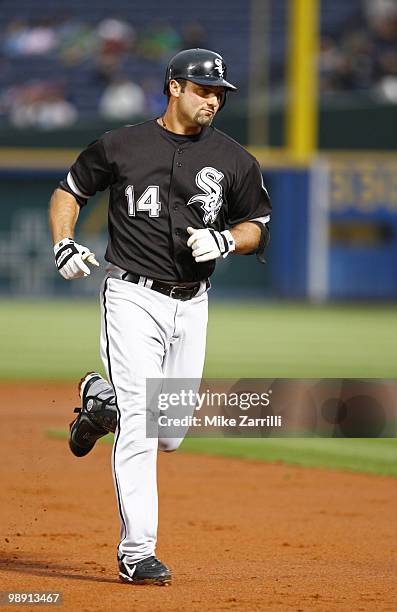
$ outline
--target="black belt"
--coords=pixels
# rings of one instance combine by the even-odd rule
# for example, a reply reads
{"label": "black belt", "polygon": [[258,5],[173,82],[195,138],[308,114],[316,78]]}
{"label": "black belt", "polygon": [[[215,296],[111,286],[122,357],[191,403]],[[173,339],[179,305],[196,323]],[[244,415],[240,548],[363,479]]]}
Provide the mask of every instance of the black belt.
{"label": "black belt", "polygon": [[[178,299],[184,301],[192,299],[199,291],[201,286],[201,282],[178,284],[169,283],[157,280],[153,280],[130,272],[126,272],[120,277],[124,280],[146,287],[175,299]],[[206,288],[208,289],[210,285],[208,279],[206,282]]]}

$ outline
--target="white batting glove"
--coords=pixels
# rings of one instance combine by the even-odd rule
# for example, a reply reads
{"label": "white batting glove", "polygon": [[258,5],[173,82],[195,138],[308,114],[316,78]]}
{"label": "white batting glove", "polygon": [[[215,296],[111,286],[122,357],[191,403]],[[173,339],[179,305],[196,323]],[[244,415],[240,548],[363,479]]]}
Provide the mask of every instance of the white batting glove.
{"label": "white batting glove", "polygon": [[88,276],[90,274],[90,270],[85,261],[95,266],[99,266],[99,263],[96,261],[95,256],[87,247],[77,244],[71,238],[66,238],[54,245],[55,263],[59,272],[64,279],[69,280]]}
{"label": "white batting glove", "polygon": [[221,257],[226,258],[229,253],[236,249],[235,241],[230,231],[226,230],[221,232],[208,228],[204,229],[195,229],[189,226],[187,230],[190,236],[187,242],[187,246],[192,248],[192,254],[196,262],[199,263],[209,261]]}

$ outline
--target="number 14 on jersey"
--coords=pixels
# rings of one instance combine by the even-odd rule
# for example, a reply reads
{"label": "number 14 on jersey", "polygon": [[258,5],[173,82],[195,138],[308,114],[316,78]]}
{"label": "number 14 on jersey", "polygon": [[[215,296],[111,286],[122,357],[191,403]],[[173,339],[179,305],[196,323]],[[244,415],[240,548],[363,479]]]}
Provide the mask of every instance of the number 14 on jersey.
{"label": "number 14 on jersey", "polygon": [[150,217],[158,217],[161,209],[161,203],[159,197],[159,187],[151,185],[147,187],[143,194],[139,198],[135,203],[134,187],[129,184],[125,190],[125,194],[127,198],[128,206],[128,212],[129,216],[135,216],[136,211],[148,211]]}

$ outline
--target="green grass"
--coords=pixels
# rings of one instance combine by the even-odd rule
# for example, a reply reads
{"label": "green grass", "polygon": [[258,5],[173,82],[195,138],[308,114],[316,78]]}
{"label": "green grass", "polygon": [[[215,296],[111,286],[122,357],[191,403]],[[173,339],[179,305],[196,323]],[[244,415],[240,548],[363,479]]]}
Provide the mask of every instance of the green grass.
{"label": "green grass", "polygon": [[[234,303],[211,303],[205,372],[206,377],[303,377],[359,377],[396,378],[397,314],[396,306],[312,306],[304,304]],[[88,369],[103,369],[99,357],[99,306],[96,301],[19,301],[5,300],[0,305],[0,379],[27,380],[31,379],[76,380]]]}
{"label": "green grass", "polygon": [[188,452],[235,457],[246,459],[265,461],[281,461],[285,463],[303,466],[357,471],[377,474],[397,476],[397,439],[336,439],[314,438],[300,438],[244,439],[240,440],[226,439],[208,439],[188,438],[183,443],[182,450]]}
{"label": "green grass", "polygon": [[0,379],[76,380],[87,370],[101,367],[99,356],[99,305],[94,301],[73,301],[7,301],[0,303],[0,338],[2,349],[0,355]]}
{"label": "green grass", "polygon": [[[236,377],[359,378],[396,378],[397,310],[394,306],[367,305],[343,306],[339,305],[313,306],[302,304],[236,303],[214,302],[210,308],[205,376],[232,378]],[[96,301],[17,301],[5,300],[0,303],[0,380],[77,380],[88,369],[103,369],[99,357],[99,306]],[[397,476],[397,440],[381,439],[345,439],[303,438],[285,439],[201,439],[189,438],[182,444],[181,452],[217,454],[255,460],[277,461],[306,466],[353,470]],[[53,436],[66,438],[66,432],[49,432]]]}
{"label": "green grass", "polygon": [[[380,475],[397,476],[397,439],[336,439],[314,438],[293,438],[283,439],[279,438],[263,439],[237,439],[215,438],[211,439],[193,438],[187,438],[183,443],[179,452],[215,455],[270,462],[278,461],[286,464],[363,472]],[[53,438],[67,439],[68,435],[67,431],[51,430],[47,434]],[[98,443],[112,443],[113,436],[109,435]]]}
{"label": "green grass", "polygon": [[384,306],[312,306],[305,304],[287,304],[283,303],[266,306],[250,305],[213,306],[209,328],[207,370],[209,376],[222,377],[265,377],[330,378],[369,377],[379,378],[396,377],[397,367],[395,357],[397,345],[397,308]]}

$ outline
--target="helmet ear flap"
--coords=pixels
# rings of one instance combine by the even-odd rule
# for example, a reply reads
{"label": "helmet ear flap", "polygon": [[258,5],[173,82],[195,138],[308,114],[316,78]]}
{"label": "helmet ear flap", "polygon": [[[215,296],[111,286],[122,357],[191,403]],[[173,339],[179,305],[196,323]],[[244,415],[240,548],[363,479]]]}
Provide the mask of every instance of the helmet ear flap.
{"label": "helmet ear flap", "polygon": [[172,66],[170,63],[167,67],[165,75],[163,91],[164,94],[168,96],[169,94],[169,83],[172,77]]}

